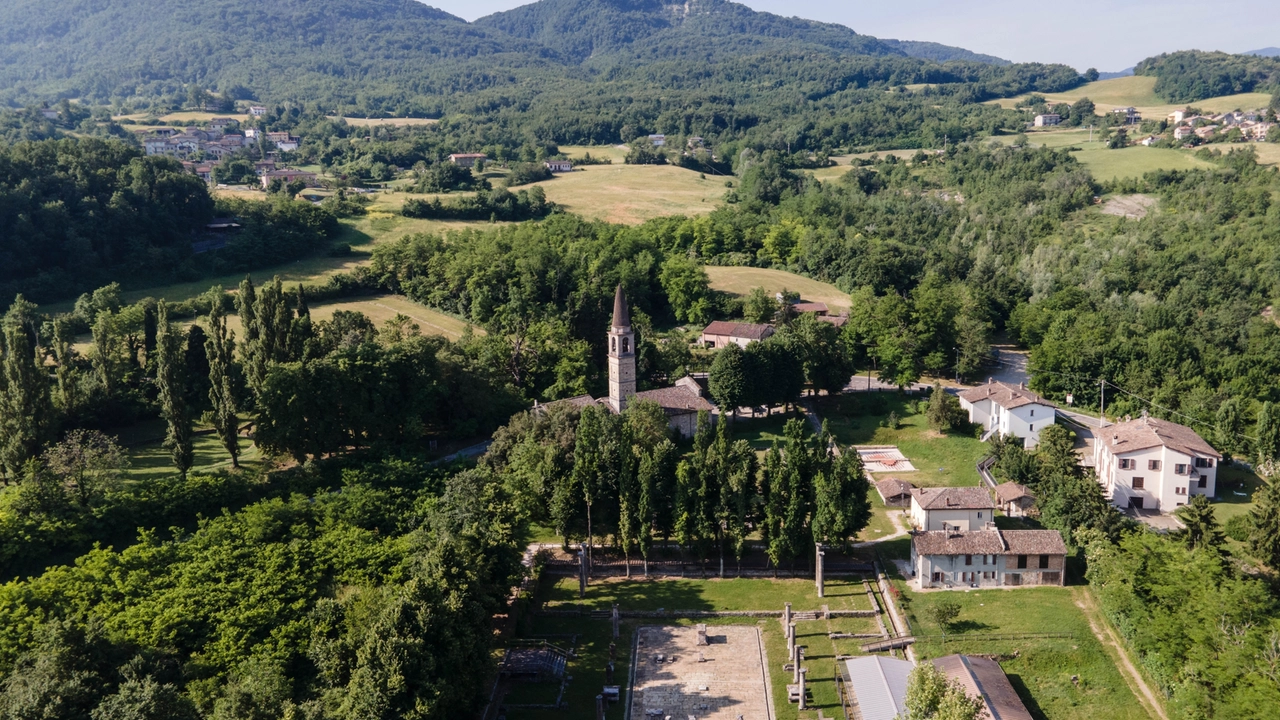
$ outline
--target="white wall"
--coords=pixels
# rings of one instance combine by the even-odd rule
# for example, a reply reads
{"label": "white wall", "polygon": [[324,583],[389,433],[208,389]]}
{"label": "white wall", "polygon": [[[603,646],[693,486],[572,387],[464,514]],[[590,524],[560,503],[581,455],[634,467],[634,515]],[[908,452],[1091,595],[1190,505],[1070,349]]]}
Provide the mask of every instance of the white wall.
{"label": "white wall", "polygon": [[992,509],[975,510],[971,509],[949,509],[923,510],[914,496],[911,501],[911,508],[910,515],[912,524],[923,531],[940,531],[944,529],[944,524],[952,528],[958,527],[963,531],[985,529],[986,523],[994,520]]}
{"label": "white wall", "polygon": [[994,428],[1003,436],[1013,435],[1023,438],[1026,446],[1031,447],[1038,445],[1040,431],[1056,421],[1054,408],[1045,405],[1031,404],[1008,410],[988,398],[971,403],[961,398],[959,405],[969,413],[970,422],[981,425],[985,431]]}
{"label": "white wall", "polygon": [[[1143,498],[1143,508],[1167,513],[1172,512],[1179,506],[1189,503],[1192,496],[1202,494],[1212,496],[1216,494],[1217,459],[1212,459],[1212,468],[1194,468],[1194,457],[1173,449],[1160,446],[1113,455],[1109,439],[1095,447],[1096,471],[1100,482],[1112,495],[1112,501],[1117,507],[1126,508],[1134,497]],[[1190,478],[1193,469],[1205,478],[1205,488],[1198,487],[1198,481]],[[1134,460],[1134,469],[1120,469],[1120,459]],[[1132,486],[1134,477],[1144,478],[1144,488],[1136,491]],[[1149,463],[1154,460],[1160,463],[1159,470],[1151,470]],[[1182,474],[1176,472],[1178,465],[1186,465],[1186,472]]]}

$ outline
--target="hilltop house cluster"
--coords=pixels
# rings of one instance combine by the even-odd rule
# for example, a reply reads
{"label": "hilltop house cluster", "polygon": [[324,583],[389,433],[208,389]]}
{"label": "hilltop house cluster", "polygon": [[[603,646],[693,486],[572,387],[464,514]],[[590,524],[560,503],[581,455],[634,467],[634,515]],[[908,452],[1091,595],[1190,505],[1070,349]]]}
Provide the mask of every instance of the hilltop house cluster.
{"label": "hilltop house cluster", "polygon": [[[213,182],[213,169],[224,160],[249,148],[252,143],[261,139],[281,153],[298,150],[301,139],[286,132],[263,132],[251,127],[239,132],[239,121],[229,117],[214,117],[204,128],[189,125],[186,129],[160,128],[146,131],[141,141],[146,155],[165,155],[179,159],[187,169],[207,182]],[[268,159],[254,164],[264,189],[277,178],[289,183],[300,179],[310,185],[315,181],[314,173],[296,170],[278,169],[273,154]]]}
{"label": "hilltop house cluster", "polygon": [[1267,122],[1264,111],[1237,111],[1213,115],[1193,115],[1184,110],[1171,112],[1167,117],[1168,125],[1174,128],[1173,135],[1176,140],[1183,140],[1193,135],[1203,140],[1208,140],[1219,134],[1224,134],[1233,130],[1238,130],[1244,139],[1257,142],[1265,141],[1275,123]]}
{"label": "hilltop house cluster", "polygon": [[[1066,549],[1059,532],[1040,530],[1000,530],[994,522],[997,510],[1010,517],[1035,516],[1035,497],[1028,487],[1010,481],[997,486],[987,475],[988,487],[918,488],[896,477],[881,480],[874,485],[886,507],[905,507],[913,530],[909,573],[920,588],[1008,587],[1062,584]],[[1095,429],[1091,447],[1081,455],[1081,465],[1092,471],[1106,498],[1114,505],[1135,515],[1172,512],[1195,496],[1216,494],[1216,472],[1222,456],[1191,428],[1145,415]],[[973,423],[982,426],[984,439],[996,434],[1021,438],[1028,447],[1035,447],[1043,430],[1057,421],[1058,411],[1054,404],[1021,385],[988,380],[986,384],[960,392],[960,403]]]}

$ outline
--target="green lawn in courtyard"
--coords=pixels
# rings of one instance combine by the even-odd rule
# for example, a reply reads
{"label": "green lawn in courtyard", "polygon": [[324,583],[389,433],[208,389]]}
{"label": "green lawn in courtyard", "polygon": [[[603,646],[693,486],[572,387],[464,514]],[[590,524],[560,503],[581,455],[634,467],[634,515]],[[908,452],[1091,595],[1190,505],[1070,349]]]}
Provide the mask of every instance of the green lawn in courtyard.
{"label": "green lawn in courtyard", "polygon": [[832,578],[826,582],[826,597],[818,599],[813,581],[806,579],[650,579],[595,579],[588,586],[585,599],[578,599],[578,580],[574,577],[553,577],[540,583],[538,599],[548,608],[609,609],[615,602],[624,610],[649,611],[661,608],[668,610],[738,611],[745,610],[782,610],[786,602],[792,602],[794,610],[816,610],[826,604],[833,610],[871,609],[860,579]]}
{"label": "green lawn in courtyard", "polygon": [[[905,611],[917,636],[929,635],[914,645],[918,660],[959,653],[996,655],[1034,717],[1052,720],[1140,720],[1148,717],[1117,668],[1112,657],[1092,633],[1087,617],[1076,603],[1078,593],[1088,592],[1083,588],[1034,588],[920,593],[909,591],[901,580],[894,583],[903,593]],[[939,637],[940,629],[926,619],[926,608],[942,600],[955,600],[962,609],[952,633],[945,641]],[[1003,633],[1069,633],[1070,638],[1028,638],[1012,640],[987,640],[982,636]]]}
{"label": "green lawn in courtyard", "polygon": [[[862,392],[821,398],[816,409],[839,443],[859,445],[895,445],[911,462],[917,471],[878,474],[877,481],[892,476],[922,487],[955,486],[976,486],[980,483],[975,464],[986,455],[987,446],[971,434],[962,432],[940,433],[929,428],[927,418],[916,411],[916,405],[922,398],[892,391],[866,393]],[[896,413],[900,421],[900,428],[895,430],[885,426],[890,413]]]}
{"label": "green lawn in courtyard", "polygon": [[[891,535],[897,531],[889,517],[889,512],[898,513],[903,512],[904,508],[898,507],[886,507],[875,489],[871,488],[868,495],[872,505],[872,515],[869,525],[858,535],[857,540],[862,542],[880,539]],[[905,528],[906,518],[899,518]]]}

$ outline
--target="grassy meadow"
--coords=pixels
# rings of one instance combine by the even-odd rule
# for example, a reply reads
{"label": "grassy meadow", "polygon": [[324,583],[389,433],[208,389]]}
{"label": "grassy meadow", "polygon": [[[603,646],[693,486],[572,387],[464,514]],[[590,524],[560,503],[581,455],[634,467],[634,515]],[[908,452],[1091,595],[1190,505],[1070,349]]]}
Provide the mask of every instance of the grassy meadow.
{"label": "grassy meadow", "polygon": [[[1159,119],[1171,112],[1190,106],[1209,112],[1221,113],[1239,109],[1254,109],[1268,107],[1271,95],[1263,93],[1246,93],[1223,96],[1182,104],[1171,104],[1156,95],[1153,89],[1157,78],[1146,76],[1130,76],[1092,82],[1064,92],[1042,94],[1049,103],[1073,103],[1086,97],[1095,103],[1100,113],[1120,107],[1134,107],[1147,119]],[[1027,94],[993,101],[1003,107],[1014,108],[1026,101]]]}
{"label": "grassy meadow", "polygon": [[[902,580],[893,581],[902,594],[900,607],[904,608],[914,634],[924,637],[914,645],[918,660],[959,653],[996,655],[1011,682],[1034,717],[1056,720],[1145,720],[1148,716],[1116,665],[1117,656],[1094,635],[1081,596],[1087,588],[1029,588],[919,593],[911,591]],[[962,611],[950,634],[943,640],[940,628],[926,620],[925,608],[943,599],[959,602]],[[983,639],[983,635],[1000,633],[1067,633],[1069,638]]]}
{"label": "grassy meadow", "polygon": [[785,289],[800,293],[803,301],[824,302],[834,312],[847,311],[851,304],[848,294],[842,292],[833,285],[785,271],[764,268],[742,267],[706,266],[712,289],[739,296],[746,295],[755,287],[763,287],[768,293],[775,293]]}
{"label": "grassy meadow", "polygon": [[[1073,148],[1072,155],[1098,179],[1103,181],[1128,177],[1137,177],[1154,170],[1192,170],[1213,167],[1210,163],[1195,157],[1192,151],[1178,149],[1145,147],[1138,145],[1116,150],[1109,149],[1099,139],[1099,134],[1095,129],[1090,142],[1090,130],[1078,129],[1042,131],[1028,133],[1027,137],[1032,145],[1056,148]],[[992,137],[992,141],[1007,144],[1013,141],[1011,136]],[[1250,144],[1256,146],[1265,144]]]}

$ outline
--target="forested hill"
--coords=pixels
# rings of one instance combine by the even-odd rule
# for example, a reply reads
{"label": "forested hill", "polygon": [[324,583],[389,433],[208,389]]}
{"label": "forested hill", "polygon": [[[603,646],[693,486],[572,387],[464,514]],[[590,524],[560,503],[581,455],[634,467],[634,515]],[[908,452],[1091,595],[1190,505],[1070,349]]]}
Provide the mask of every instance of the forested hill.
{"label": "forested hill", "polygon": [[906,56],[905,52],[843,26],[757,12],[744,5],[723,0],[696,0],[679,4],[664,0],[544,0],[476,20],[476,26],[498,29],[517,37],[532,39],[558,49],[579,61],[602,55],[643,56],[660,47],[666,55],[752,53],[774,49],[802,50],[821,49],[845,54]]}
{"label": "forested hill", "polygon": [[233,99],[313,103],[331,110],[362,108],[385,113],[442,113],[478,92],[540,82],[589,81],[600,71],[634,73],[656,63],[740,59],[764,56],[861,58],[1000,64],[1000,60],[937,44],[879,40],[842,26],[762,13],[726,0],[699,0],[675,6],[663,0],[544,0],[471,23],[413,0],[282,0],[264,4],[249,0],[191,0],[181,3],[155,3],[148,0],[76,0],[52,4],[28,0],[0,2],[0,106],[73,98],[92,103],[183,98],[193,83]]}
{"label": "forested hill", "polygon": [[491,83],[508,68],[536,68],[557,55],[541,45],[477,26],[413,0],[275,0],[266,4],[249,0],[192,0],[172,3],[143,0],[72,0],[52,4],[35,0],[10,0],[0,5],[0,100],[14,102],[72,97],[99,102],[121,97],[177,95],[188,82],[230,93],[265,98],[293,98],[299,96],[378,94],[407,84],[420,94],[442,94],[458,89],[458,78],[470,76],[470,86]]}
{"label": "forested hill", "polygon": [[1135,74],[1157,77],[1154,92],[1169,102],[1192,102],[1213,97],[1251,92],[1268,92],[1280,94],[1280,58],[1248,54],[1235,55],[1219,52],[1182,51],[1158,55],[1144,60],[1134,68]]}

